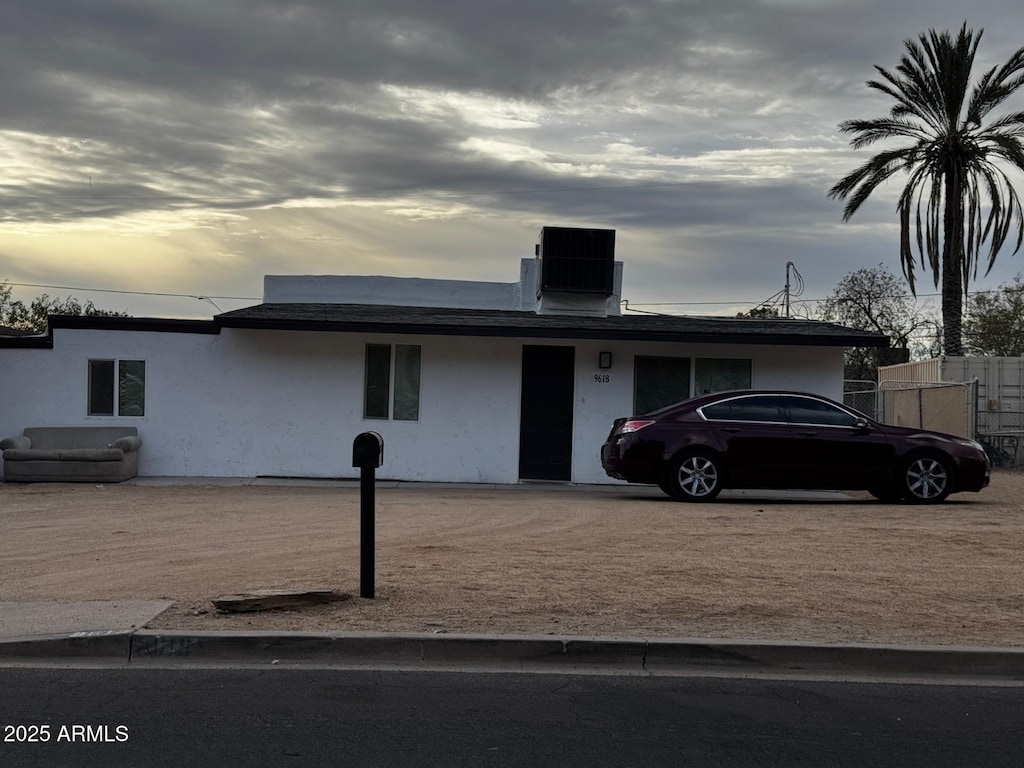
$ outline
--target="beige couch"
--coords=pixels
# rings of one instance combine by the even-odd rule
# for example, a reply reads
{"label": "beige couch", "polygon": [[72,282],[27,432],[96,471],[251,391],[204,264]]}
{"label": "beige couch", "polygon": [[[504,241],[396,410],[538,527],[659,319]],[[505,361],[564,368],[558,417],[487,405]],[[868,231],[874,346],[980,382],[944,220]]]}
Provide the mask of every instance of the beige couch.
{"label": "beige couch", "polygon": [[41,427],[25,429],[23,435],[0,440],[5,482],[119,482],[136,476],[138,472],[138,451],[142,442],[135,427]]}

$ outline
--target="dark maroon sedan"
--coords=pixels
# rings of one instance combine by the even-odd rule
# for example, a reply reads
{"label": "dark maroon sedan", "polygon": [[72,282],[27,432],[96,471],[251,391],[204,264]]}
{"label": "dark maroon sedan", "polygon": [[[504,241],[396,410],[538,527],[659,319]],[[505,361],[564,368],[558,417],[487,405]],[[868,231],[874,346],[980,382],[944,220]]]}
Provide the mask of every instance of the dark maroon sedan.
{"label": "dark maroon sedan", "polygon": [[937,504],[953,492],[982,490],[989,483],[990,465],[982,446],[973,440],[931,431],[880,424],[857,411],[818,395],[779,391],[732,391],[697,397],[642,416],[617,419],[601,451],[602,464],[608,476],[634,483],[657,484],[674,499],[685,501],[710,501],[724,488],[866,490],[881,500]]}

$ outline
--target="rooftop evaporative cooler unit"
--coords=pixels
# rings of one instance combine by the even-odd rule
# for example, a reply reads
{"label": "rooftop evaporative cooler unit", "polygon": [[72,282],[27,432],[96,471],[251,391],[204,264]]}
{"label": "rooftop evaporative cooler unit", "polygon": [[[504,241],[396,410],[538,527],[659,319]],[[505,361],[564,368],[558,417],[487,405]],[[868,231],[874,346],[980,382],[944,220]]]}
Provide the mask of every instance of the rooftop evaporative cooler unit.
{"label": "rooftop evaporative cooler unit", "polygon": [[614,292],[614,254],[615,230],[551,227],[545,227],[541,229],[537,250],[541,263],[541,274],[539,292],[563,292],[599,294],[610,297]]}

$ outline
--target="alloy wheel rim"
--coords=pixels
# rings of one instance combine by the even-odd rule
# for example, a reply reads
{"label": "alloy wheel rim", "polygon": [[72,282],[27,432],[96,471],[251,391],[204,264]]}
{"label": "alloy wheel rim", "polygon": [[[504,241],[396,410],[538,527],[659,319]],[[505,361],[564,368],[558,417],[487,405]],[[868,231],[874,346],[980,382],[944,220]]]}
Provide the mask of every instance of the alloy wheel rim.
{"label": "alloy wheel rim", "polygon": [[696,497],[706,496],[716,488],[718,480],[718,472],[713,462],[703,457],[693,457],[683,462],[679,471],[680,486],[690,495]]}
{"label": "alloy wheel rim", "polygon": [[919,459],[912,463],[907,472],[907,485],[910,492],[916,497],[922,499],[933,499],[945,491],[948,481],[947,473],[941,462],[933,459]]}

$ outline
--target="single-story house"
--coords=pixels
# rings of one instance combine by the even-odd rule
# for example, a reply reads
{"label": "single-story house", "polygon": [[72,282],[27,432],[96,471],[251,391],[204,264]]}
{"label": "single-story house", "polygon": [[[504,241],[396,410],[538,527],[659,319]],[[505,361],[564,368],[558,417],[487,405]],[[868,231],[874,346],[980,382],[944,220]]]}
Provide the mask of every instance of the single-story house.
{"label": "single-story house", "polygon": [[384,439],[384,464],[377,477],[402,480],[507,483],[536,479],[592,483],[613,482],[602,471],[597,453],[615,418],[644,412],[698,393],[744,387],[791,388],[842,399],[844,346],[887,346],[884,336],[817,321],[621,314],[622,263],[614,261],[614,231],[544,228],[534,257],[521,259],[519,281],[511,283],[359,276],[265,276],[263,303],[201,320],[53,316],[46,335],[0,340],[0,438],[33,426],[134,425],[143,439],[138,471],[142,476],[357,477],[351,461],[353,438],[364,431],[377,431]]}

